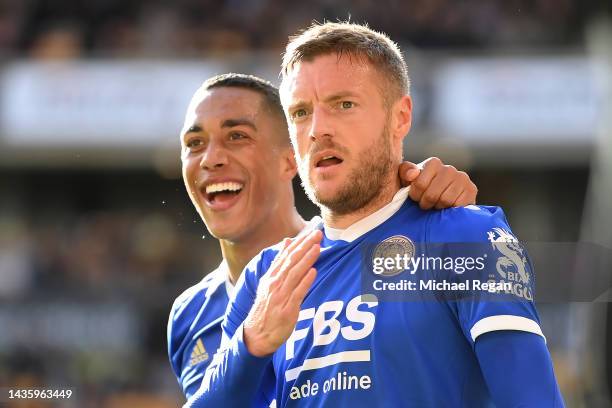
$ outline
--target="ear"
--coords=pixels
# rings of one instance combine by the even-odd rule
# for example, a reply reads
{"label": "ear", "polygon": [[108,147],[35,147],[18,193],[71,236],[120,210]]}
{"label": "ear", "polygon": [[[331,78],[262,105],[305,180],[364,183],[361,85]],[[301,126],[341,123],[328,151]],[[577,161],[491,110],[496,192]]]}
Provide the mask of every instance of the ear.
{"label": "ear", "polygon": [[393,108],[393,115],[395,116],[393,134],[394,139],[398,142],[401,143],[410,130],[412,121],[412,101],[410,96],[406,95],[396,102]]}
{"label": "ear", "polygon": [[282,181],[290,181],[296,176],[297,172],[297,165],[294,154],[293,149],[289,146],[282,149],[280,153],[280,177]]}

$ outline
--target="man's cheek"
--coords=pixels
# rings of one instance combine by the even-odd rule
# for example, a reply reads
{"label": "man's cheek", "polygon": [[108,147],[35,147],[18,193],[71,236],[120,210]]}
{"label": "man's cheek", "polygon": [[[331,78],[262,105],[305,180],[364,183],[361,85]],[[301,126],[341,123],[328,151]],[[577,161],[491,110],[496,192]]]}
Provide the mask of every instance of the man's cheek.
{"label": "man's cheek", "polygon": [[190,177],[185,168],[183,168],[182,175],[185,187],[188,194],[193,200],[193,195],[195,192],[195,184],[193,180]]}
{"label": "man's cheek", "polygon": [[300,130],[294,128],[290,133],[290,137],[291,143],[294,149],[299,155],[303,155],[305,150],[305,142],[307,139],[307,132]]}

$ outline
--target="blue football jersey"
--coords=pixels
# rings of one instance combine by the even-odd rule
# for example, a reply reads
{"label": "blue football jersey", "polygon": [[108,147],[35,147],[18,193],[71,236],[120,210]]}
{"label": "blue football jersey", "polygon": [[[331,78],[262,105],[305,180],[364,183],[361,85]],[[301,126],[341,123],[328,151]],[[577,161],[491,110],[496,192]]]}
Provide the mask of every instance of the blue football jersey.
{"label": "blue football jersey", "polygon": [[[423,211],[407,197],[408,189],[401,189],[388,205],[344,230],[325,228],[319,257],[315,264],[317,276],[303,302],[295,329],[287,341],[273,355],[260,383],[260,393],[274,396],[278,406],[315,406],[489,407],[492,402],[474,350],[476,339],[486,333],[499,330],[519,330],[543,336],[527,282],[533,280],[531,264],[523,251],[507,251],[503,243],[516,243],[501,209],[497,207],[473,206],[435,211]],[[422,288],[405,297],[389,296],[381,288],[381,281],[401,282],[392,276],[377,276],[373,272],[372,254],[397,255],[396,248],[402,248],[414,258],[462,259],[462,268],[466,267],[465,255],[482,252],[481,268],[476,268],[478,261],[469,262],[475,274],[452,272],[446,281],[438,275],[438,292]],[[259,280],[267,271],[278,251],[278,246],[264,251],[250,263],[237,285],[237,292],[229,305],[223,328],[226,339],[241,335],[242,325],[254,301]],[[497,291],[471,287],[471,291],[454,291],[471,276],[509,285]],[[421,265],[409,277],[422,279],[435,277]],[[483,243],[461,252],[461,246],[454,247],[449,243]]]}
{"label": "blue football jersey", "polygon": [[220,345],[222,333],[221,324],[228,304],[230,293],[233,289],[229,283],[226,265],[223,261],[216,270],[210,273],[201,281],[181,294],[174,302],[169,319],[167,332],[168,352],[172,368],[187,398],[194,394],[200,386],[203,374]]}
{"label": "blue football jersey", "polygon": [[[218,268],[204,277],[200,282],[183,292],[175,301],[172,307],[167,328],[167,337],[168,353],[172,368],[188,400],[199,388],[205,371],[212,360],[220,345],[222,337],[222,331],[221,324],[234,288],[228,280],[229,273],[227,265],[224,260]],[[320,217],[316,216],[306,223],[305,230],[312,228],[321,222]]]}

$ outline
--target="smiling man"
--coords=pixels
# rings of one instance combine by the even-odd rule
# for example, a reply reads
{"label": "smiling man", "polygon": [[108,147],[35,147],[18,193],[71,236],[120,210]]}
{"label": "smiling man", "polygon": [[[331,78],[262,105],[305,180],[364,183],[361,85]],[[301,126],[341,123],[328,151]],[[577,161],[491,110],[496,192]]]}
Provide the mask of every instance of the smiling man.
{"label": "smiling man", "polygon": [[[533,300],[512,292],[469,297],[442,290],[399,301],[387,301],[364,284],[369,280],[367,255],[370,248],[392,256],[399,251],[414,257],[418,244],[419,256],[463,261],[470,252],[452,243],[474,243],[489,261],[473,275],[485,280],[518,275],[521,270],[528,281],[532,271],[526,256],[502,258],[500,248],[522,251],[499,207],[472,206],[425,212],[408,199],[409,190],[401,187],[397,174],[402,158],[402,143],[411,126],[412,110],[407,69],[397,45],[386,36],[363,26],[345,23],[314,25],[290,41],[283,60],[281,94],[301,178],[308,196],[321,208],[322,222],[318,227],[264,251],[245,268],[223,323],[224,343],[207,370],[201,387],[188,406],[264,406],[274,398],[278,406],[308,406],[501,407],[558,407],[563,405]],[[429,273],[420,267],[415,276],[425,278]]]}
{"label": "smiling man", "polygon": [[[183,177],[188,194],[211,234],[219,239],[223,258],[221,265],[201,281],[178,297],[172,308],[168,325],[168,351],[173,370],[188,399],[199,387],[204,372],[221,342],[221,322],[235,283],[247,263],[264,248],[280,241],[285,237],[293,237],[308,225],[295,210],[292,182],[297,170],[285,119],[277,89],[266,81],[252,76],[236,74],[228,74],[210,78],[195,93],[189,105],[181,135]],[[475,200],[477,189],[464,172],[459,172],[451,166],[445,166],[437,159],[429,159],[420,166],[422,170],[410,163],[405,163],[401,173],[407,182],[412,182],[412,197],[424,208],[472,204]],[[336,159],[326,157],[321,166],[332,164]]]}

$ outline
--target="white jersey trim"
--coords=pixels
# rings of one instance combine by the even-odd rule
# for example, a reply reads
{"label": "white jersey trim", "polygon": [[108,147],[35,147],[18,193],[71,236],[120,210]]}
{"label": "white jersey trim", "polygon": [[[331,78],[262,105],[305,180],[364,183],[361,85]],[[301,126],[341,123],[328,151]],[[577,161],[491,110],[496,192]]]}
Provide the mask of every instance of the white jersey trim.
{"label": "white jersey trim", "polygon": [[399,210],[408,197],[409,187],[405,187],[397,191],[390,203],[389,203],[375,212],[356,222],[347,228],[345,229],[338,229],[325,226],[325,232],[327,237],[332,240],[341,240],[351,242],[373,229],[385,222]]}
{"label": "white jersey trim", "polygon": [[225,260],[224,258],[218,268],[218,270],[222,271],[225,277],[224,282],[226,293],[229,299],[232,299],[233,293],[234,293],[235,285],[231,283],[230,278],[229,269]]}
{"label": "white jersey trim", "polygon": [[484,318],[475,323],[470,332],[473,341],[475,342],[478,337],[483,334],[489,332],[503,330],[513,330],[529,332],[542,336],[546,343],[546,339],[538,323],[531,319],[525,317],[512,315],[497,315]]}

